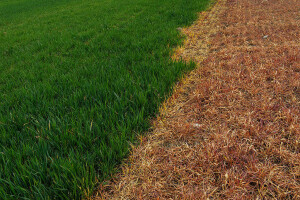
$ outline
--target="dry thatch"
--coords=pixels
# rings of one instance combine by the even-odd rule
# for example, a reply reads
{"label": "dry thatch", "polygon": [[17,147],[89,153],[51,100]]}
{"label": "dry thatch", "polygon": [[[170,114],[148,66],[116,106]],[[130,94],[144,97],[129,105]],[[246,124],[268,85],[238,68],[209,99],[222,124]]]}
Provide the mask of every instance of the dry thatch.
{"label": "dry thatch", "polygon": [[178,84],[171,98],[167,100],[161,109],[160,115],[154,123],[152,134],[141,139],[141,145],[134,148],[129,159],[122,167],[123,172],[108,184],[101,186],[96,199],[300,199],[300,129],[299,125],[300,109],[300,50],[299,19],[300,0],[221,0],[208,12],[202,13],[200,19],[191,27],[182,30],[188,37],[183,47],[176,50],[174,58],[193,59],[199,67]]}

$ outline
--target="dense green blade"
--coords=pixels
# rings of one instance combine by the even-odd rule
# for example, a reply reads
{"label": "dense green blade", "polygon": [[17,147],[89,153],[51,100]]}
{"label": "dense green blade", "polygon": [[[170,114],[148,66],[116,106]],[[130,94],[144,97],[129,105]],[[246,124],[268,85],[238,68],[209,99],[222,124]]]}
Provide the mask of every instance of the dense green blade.
{"label": "dense green blade", "polygon": [[170,62],[170,50],[180,43],[180,35],[176,28],[191,23],[196,17],[196,12],[203,10],[208,5],[208,0],[0,0],[0,199],[78,199],[91,194],[96,183],[109,177],[113,170],[128,153],[129,142],[134,143],[136,134],[149,128],[149,118],[154,116],[159,105],[169,93],[174,83],[184,73],[193,68],[192,64],[176,63]]}

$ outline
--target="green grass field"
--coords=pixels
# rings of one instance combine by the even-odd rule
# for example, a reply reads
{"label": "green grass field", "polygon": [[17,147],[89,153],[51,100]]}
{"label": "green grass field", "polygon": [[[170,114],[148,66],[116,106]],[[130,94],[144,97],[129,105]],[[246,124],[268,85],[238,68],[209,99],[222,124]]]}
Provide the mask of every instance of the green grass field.
{"label": "green grass field", "polygon": [[176,28],[189,24],[197,17],[196,13],[207,7],[209,0],[0,0],[0,199],[79,199],[91,195],[97,183],[109,177],[121,160],[128,154],[130,143],[135,143],[136,133],[141,133],[149,128],[149,120],[157,112],[159,104],[169,93],[175,81],[192,68],[194,64],[175,63],[170,60],[170,52],[182,39]]}

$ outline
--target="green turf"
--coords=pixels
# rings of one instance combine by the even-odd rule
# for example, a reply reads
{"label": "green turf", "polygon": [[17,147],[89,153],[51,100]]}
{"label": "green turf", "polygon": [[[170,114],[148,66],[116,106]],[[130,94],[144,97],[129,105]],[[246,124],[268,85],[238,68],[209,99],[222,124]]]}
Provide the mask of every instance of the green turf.
{"label": "green turf", "polygon": [[78,199],[91,195],[96,183],[108,178],[122,158],[127,155],[130,144],[135,142],[135,136],[149,128],[149,118],[154,116],[159,105],[169,93],[173,84],[184,73],[192,68],[193,64],[175,63],[170,61],[170,50],[180,42],[180,35],[175,28],[190,24],[196,17],[196,12],[203,10],[208,4],[208,0],[0,0],[0,199]]}

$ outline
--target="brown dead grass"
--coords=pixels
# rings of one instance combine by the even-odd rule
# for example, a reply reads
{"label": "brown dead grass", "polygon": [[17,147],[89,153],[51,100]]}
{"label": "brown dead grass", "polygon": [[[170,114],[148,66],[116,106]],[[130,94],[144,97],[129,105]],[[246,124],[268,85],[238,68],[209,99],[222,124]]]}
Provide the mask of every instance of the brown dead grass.
{"label": "brown dead grass", "polygon": [[178,84],[171,98],[167,100],[161,109],[160,115],[153,125],[153,134],[141,139],[141,145],[134,148],[129,160],[122,166],[123,172],[107,185],[102,185],[95,199],[300,199],[300,128],[299,124],[300,110],[300,49],[299,20],[300,0],[222,0],[211,10],[201,15],[200,19],[192,27],[182,30],[188,36],[183,48],[177,49],[174,58],[192,59],[200,66]]}

